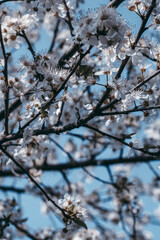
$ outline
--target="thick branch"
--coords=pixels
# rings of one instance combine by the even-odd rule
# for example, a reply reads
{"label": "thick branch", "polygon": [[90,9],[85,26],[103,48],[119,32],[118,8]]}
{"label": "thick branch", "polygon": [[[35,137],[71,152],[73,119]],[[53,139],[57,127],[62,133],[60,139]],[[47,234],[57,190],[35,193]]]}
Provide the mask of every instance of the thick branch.
{"label": "thick branch", "polygon": [[[157,165],[159,161],[160,163],[160,158],[158,157],[148,156],[150,157],[142,156],[138,156],[134,157],[128,158],[123,158],[105,159],[100,159],[98,160],[92,159],[84,161],[74,162],[69,162],[61,164],[56,164],[52,165],[50,164],[46,164],[43,166],[36,166],[34,167],[38,170],[40,169],[44,171],[60,171],[70,169],[68,170],[75,169],[84,167],[95,166],[97,167],[102,166],[107,166],[119,164],[128,164],[145,163],[155,161],[157,162]],[[16,176],[10,170],[6,170],[4,171],[0,171],[0,177],[9,176]],[[19,174],[24,174],[24,171],[20,169],[16,169],[16,172]],[[29,168],[28,169],[26,167],[26,169],[28,172]]]}
{"label": "thick branch", "polygon": [[[46,128],[39,130],[41,129],[37,129],[33,131],[33,136],[36,136],[44,134],[47,135],[52,133],[59,134],[64,132],[74,130],[72,129],[78,128],[82,126],[84,126],[84,124],[88,123],[88,121],[92,119],[96,116],[101,114],[104,111],[110,108],[111,108],[117,103],[121,101],[121,99],[116,99],[107,105],[101,107],[102,104],[105,99],[108,96],[110,89],[108,88],[93,111],[91,113],[75,122],[62,126],[58,127]],[[16,134],[9,135],[0,139],[0,144],[13,140],[15,140],[23,137],[23,133],[21,132],[19,132]],[[136,90],[146,83],[154,77],[158,75],[160,73],[160,69],[147,78],[142,82],[138,84],[127,93],[128,94],[134,90]],[[40,111],[36,116],[29,121],[26,126],[28,126],[30,122],[32,122],[35,118],[41,114]],[[47,104],[52,102],[51,99]],[[157,108],[159,108],[158,105]],[[68,77],[66,80],[67,81]]]}
{"label": "thick branch", "polygon": [[117,8],[120,4],[124,2],[126,0],[114,0],[112,1],[106,6],[111,7]]}
{"label": "thick branch", "polygon": [[0,191],[6,192],[10,191],[8,192],[13,192],[20,193],[20,194],[25,192],[26,191],[22,188],[18,188],[7,186],[0,186]]}
{"label": "thick branch", "polygon": [[[25,0],[2,0],[4,1],[0,1],[0,5],[4,3],[11,2],[23,2]],[[32,1],[33,1],[34,0],[32,0]]]}

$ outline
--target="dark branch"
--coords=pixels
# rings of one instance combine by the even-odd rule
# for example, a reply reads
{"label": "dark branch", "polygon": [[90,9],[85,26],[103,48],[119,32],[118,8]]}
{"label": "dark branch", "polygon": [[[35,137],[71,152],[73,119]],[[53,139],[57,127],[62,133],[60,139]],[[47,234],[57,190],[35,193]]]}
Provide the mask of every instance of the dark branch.
{"label": "dark branch", "polygon": [[124,2],[126,0],[114,0],[112,1],[106,6],[111,7],[117,8],[120,4]]}
{"label": "dark branch", "polygon": [[53,48],[54,48],[55,42],[57,35],[60,22],[60,19],[58,19],[55,27],[54,34],[50,47],[48,51],[48,53],[51,53]]}
{"label": "dark branch", "polygon": [[106,112],[98,114],[101,116],[118,115],[121,115],[130,113],[135,112],[143,111],[147,111],[155,109],[159,109],[160,107],[160,105],[157,106],[143,107],[133,109],[124,111],[120,111]]}
{"label": "dark branch", "polygon": [[[143,152],[141,153],[147,154],[151,156],[160,156],[160,152],[158,149],[158,152],[151,152],[144,150],[146,149],[134,147],[132,144],[132,141],[131,144],[126,142],[125,141],[125,137],[123,138],[119,138],[117,137],[104,132],[103,132],[100,130],[94,127],[87,124],[84,124],[83,126],[96,132],[97,132],[103,136],[105,136],[109,138],[114,139],[114,140],[119,142],[124,145],[130,147],[130,148],[135,150],[138,151]],[[127,134],[126,139],[128,139],[128,135]]]}
{"label": "dark branch", "polygon": [[[9,107],[9,113],[13,112],[15,109],[16,109],[22,104],[20,98],[16,99]],[[39,81],[36,81],[31,88],[24,93],[23,96],[27,96],[33,93],[31,92],[34,92],[34,89],[38,82]],[[0,113],[0,121],[4,119],[5,115],[5,110],[2,110]]]}
{"label": "dark branch", "polygon": [[10,191],[11,192],[21,193],[19,194],[24,193],[25,193],[25,190],[22,188],[18,188],[7,186],[0,186],[0,191],[6,192]]}
{"label": "dark branch", "polygon": [[[138,33],[136,38],[131,48],[134,50],[138,42],[142,35],[145,31],[146,29],[145,27],[148,20],[153,10],[156,5],[156,0],[152,0],[152,2],[148,11],[146,15],[143,19],[141,25],[141,26]],[[121,74],[123,71],[127,63],[130,58],[130,56],[126,56],[126,57],[122,62],[120,67],[117,73],[115,78],[118,79],[120,78]]]}
{"label": "dark branch", "polygon": [[9,220],[9,224],[10,223],[17,229],[21,232],[23,233],[29,238],[33,240],[40,240],[37,238],[27,230],[24,228],[22,227],[24,226],[19,226],[21,225],[15,222],[17,221]]}
{"label": "dark branch", "polygon": [[4,111],[5,121],[4,134],[7,135],[8,135],[8,125],[9,111],[8,107],[9,103],[9,93],[8,76],[8,59],[10,55],[10,53],[6,53],[4,44],[3,40],[1,24],[0,25],[0,40],[1,46],[4,62],[4,68],[3,73],[5,81],[5,94],[4,92],[5,98],[4,100],[5,104],[5,109]]}
{"label": "dark branch", "polygon": [[69,9],[65,0],[63,0],[64,5],[66,9],[66,14],[68,19],[67,22],[68,25],[70,30],[71,36],[75,36],[73,34],[74,27],[73,29],[72,23],[72,20],[70,14]]}
{"label": "dark branch", "polygon": [[[160,161],[160,157],[154,157],[152,156],[148,157],[141,155],[143,156],[139,156],[128,158],[123,158],[105,159],[101,159],[97,160],[93,159],[80,161],[74,162],[69,162],[61,164],[57,164],[51,165],[52,164],[47,164],[40,166],[39,166],[34,167],[38,170],[40,169],[44,171],[57,171],[81,168],[83,167],[96,166],[107,166],[121,164],[130,164],[145,163],[154,161],[158,163]],[[0,171],[0,177],[9,176],[16,176],[9,170],[3,170],[5,171]],[[24,171],[20,169],[16,169],[16,172],[19,174],[24,174]],[[28,169],[26,168],[27,172],[29,169],[28,167]]]}
{"label": "dark branch", "polygon": [[[0,5],[4,3],[11,2],[23,2],[25,0],[2,0],[4,1],[0,1]],[[33,1],[34,0],[32,0],[32,1]]]}
{"label": "dark branch", "polygon": [[14,159],[12,155],[5,150],[1,145],[0,147],[1,151],[10,159],[11,159],[14,164],[20,169],[21,169],[22,172],[27,175],[30,180],[34,183],[37,188],[41,191],[48,201],[50,201],[56,208],[60,210],[64,217],[66,217],[68,220],[69,216],[65,214],[64,210],[56,204],[56,202],[52,200],[52,199],[47,193],[40,185],[29,173],[29,171],[24,168],[19,162]]}

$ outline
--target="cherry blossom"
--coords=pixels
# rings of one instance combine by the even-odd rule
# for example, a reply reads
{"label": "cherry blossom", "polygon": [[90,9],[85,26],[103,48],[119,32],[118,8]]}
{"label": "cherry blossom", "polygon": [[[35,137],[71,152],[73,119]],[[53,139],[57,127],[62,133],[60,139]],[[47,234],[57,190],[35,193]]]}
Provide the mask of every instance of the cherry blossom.
{"label": "cherry blossom", "polygon": [[[0,180],[0,238],[4,240],[29,238],[36,240],[83,239],[100,240],[104,239],[115,240],[147,240],[156,239],[157,235],[153,230],[160,222],[160,178],[159,167],[160,145],[160,88],[159,84],[160,68],[160,46],[159,42],[160,18],[160,4],[158,0],[109,0],[93,9],[90,2],[90,9],[82,10],[83,0],[39,0],[11,1],[5,0],[0,2]],[[39,226],[32,224],[30,212],[35,215]],[[29,195],[34,200],[30,203],[25,200]],[[137,20],[136,27],[132,25],[134,16]],[[45,225],[41,223],[41,218],[45,219]],[[28,203],[30,209],[25,209]]]}

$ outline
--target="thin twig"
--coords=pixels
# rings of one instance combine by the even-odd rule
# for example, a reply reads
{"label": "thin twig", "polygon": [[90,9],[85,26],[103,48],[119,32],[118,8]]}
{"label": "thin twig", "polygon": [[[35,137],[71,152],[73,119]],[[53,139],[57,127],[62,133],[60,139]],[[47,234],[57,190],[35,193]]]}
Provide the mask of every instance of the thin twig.
{"label": "thin twig", "polygon": [[68,156],[71,162],[75,162],[75,161],[69,152],[68,152],[58,143],[53,139],[51,137],[50,140],[51,141],[63,152]]}
{"label": "thin twig", "polygon": [[51,53],[54,47],[56,38],[57,36],[59,26],[60,22],[60,19],[57,19],[57,22],[54,30],[54,34],[51,44],[49,48],[48,53]]}
{"label": "thin twig", "polygon": [[69,9],[65,0],[63,0],[64,5],[66,9],[66,13],[68,20],[67,21],[70,31],[72,38],[74,36],[73,33],[74,27],[73,29],[72,22],[70,14]]}
{"label": "thin twig", "polygon": [[89,176],[98,181],[104,184],[115,186],[115,184],[111,182],[107,181],[104,180],[90,173],[87,169],[83,167],[83,169]]}
{"label": "thin twig", "polygon": [[147,164],[150,169],[153,173],[155,175],[156,179],[159,179],[160,181],[160,176],[159,175],[155,170],[149,161]]}
{"label": "thin twig", "polygon": [[103,132],[100,130],[94,127],[87,124],[82,125],[87,128],[97,132],[101,134],[103,136],[105,136],[115,140],[121,143],[126,146],[130,147],[130,148],[141,152],[147,154],[151,156],[159,156],[160,154],[160,152],[159,151],[155,153],[150,152],[145,150],[142,148],[137,148],[132,145],[132,144],[130,145],[129,143],[125,142],[123,138],[119,138],[117,137],[104,132]]}
{"label": "thin twig", "polygon": [[68,178],[67,175],[64,170],[62,170],[60,171],[64,179],[68,186],[69,192],[70,193],[72,193],[71,183]]}
{"label": "thin twig", "polygon": [[26,34],[24,30],[22,30],[22,34],[20,33],[18,33],[18,35],[24,38],[28,46],[28,48],[30,51],[34,59],[35,59],[35,57],[36,55],[34,50]]}
{"label": "thin twig", "polygon": [[4,62],[4,68],[3,73],[5,80],[5,95],[4,93],[5,97],[4,101],[5,103],[5,109],[4,113],[5,117],[5,121],[4,134],[7,135],[8,135],[8,129],[9,107],[8,109],[9,101],[9,93],[8,76],[8,59],[10,55],[9,53],[6,53],[4,44],[3,40],[1,24],[0,25],[0,40],[2,51]]}
{"label": "thin twig", "polygon": [[[19,107],[22,103],[19,97],[18,98],[18,99],[13,102],[9,107],[9,113],[13,112],[13,111]],[[24,96],[28,96],[26,95],[32,94],[33,91],[39,80],[37,80],[30,89],[26,91],[23,95]],[[0,121],[4,119],[5,115],[5,110],[2,110],[0,113]]]}
{"label": "thin twig", "polygon": [[109,165],[107,166],[106,167],[107,171],[109,176],[112,183],[114,184],[114,179]]}
{"label": "thin twig", "polygon": [[[143,81],[138,84],[137,85],[127,92],[127,94],[129,94],[133,91],[137,90],[146,83],[155,77],[159,74],[160,74],[160,69],[156,71],[154,73],[148,77]],[[107,109],[111,108],[116,104],[122,100],[120,99],[114,99],[112,102],[105,106],[101,107],[100,111],[98,112],[101,112]]]}
{"label": "thin twig", "polygon": [[13,220],[9,220],[9,224],[10,223],[17,229],[21,232],[23,233],[29,238],[33,240],[39,240],[41,239],[37,238],[32,234],[24,228],[18,224],[14,221]]}
{"label": "thin twig", "polygon": [[147,111],[155,109],[159,109],[160,107],[160,105],[157,106],[143,107],[133,109],[124,111],[120,111],[106,112],[98,114],[101,116],[118,115],[121,115],[130,113],[135,112],[143,111]]}

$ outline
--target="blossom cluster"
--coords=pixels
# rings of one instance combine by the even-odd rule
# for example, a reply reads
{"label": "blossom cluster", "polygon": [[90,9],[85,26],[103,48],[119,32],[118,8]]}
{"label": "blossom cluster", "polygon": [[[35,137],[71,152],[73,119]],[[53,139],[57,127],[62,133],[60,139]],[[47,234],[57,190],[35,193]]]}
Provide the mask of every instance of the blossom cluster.
{"label": "blossom cluster", "polygon": [[115,9],[111,8],[109,8],[106,6],[100,6],[102,7],[98,8],[96,12],[89,11],[86,15],[87,16],[83,15],[77,20],[77,26],[75,29],[75,38],[78,43],[89,44],[95,46],[99,45],[99,44],[104,48],[117,45],[119,48],[124,41],[124,36],[125,32],[127,29],[125,22],[123,20],[118,14]]}
{"label": "blossom cluster", "polygon": [[65,211],[66,215],[68,215],[68,217],[64,218],[63,221],[64,221],[66,226],[65,227],[63,231],[66,232],[68,231],[68,225],[69,227],[72,223],[76,223],[76,224],[87,229],[87,227],[85,223],[84,224],[83,219],[87,217],[87,213],[86,209],[81,207],[79,201],[80,203],[80,198],[79,200],[76,196],[72,196],[68,194],[65,194],[63,199],[59,199],[58,203],[61,208]]}
{"label": "blossom cluster", "polygon": [[36,15],[27,14],[21,15],[20,11],[12,15],[8,13],[6,17],[5,15],[3,20],[2,27],[2,31],[5,45],[7,46],[5,47],[17,48],[15,49],[20,48],[20,44],[22,44],[23,40],[21,36],[21,35],[24,30],[27,34],[29,32],[31,35],[31,31],[37,26],[37,21],[38,19],[34,16]]}

